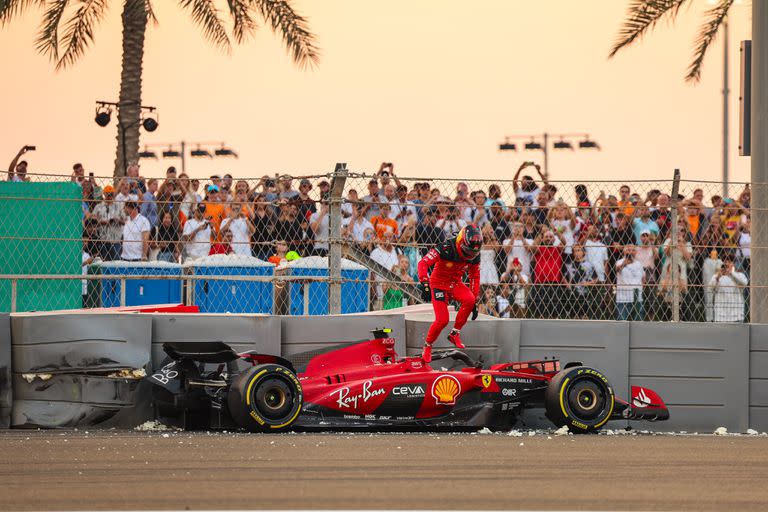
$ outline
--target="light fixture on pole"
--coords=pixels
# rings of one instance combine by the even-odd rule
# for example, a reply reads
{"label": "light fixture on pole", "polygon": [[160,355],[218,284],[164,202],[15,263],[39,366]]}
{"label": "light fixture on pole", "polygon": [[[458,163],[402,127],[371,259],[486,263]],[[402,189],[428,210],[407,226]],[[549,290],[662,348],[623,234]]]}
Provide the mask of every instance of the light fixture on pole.
{"label": "light fixture on pole", "polygon": [[548,160],[551,138],[557,138],[558,140],[551,144],[551,148],[557,150],[569,150],[574,151],[575,147],[575,142],[566,139],[581,138],[582,140],[578,142],[579,149],[601,149],[596,141],[590,139],[589,134],[581,133],[572,133],[552,134],[545,132],[541,134],[525,135],[514,135],[506,136],[503,143],[499,144],[499,151],[516,151],[518,147],[510,140],[520,140],[524,141],[523,148],[528,151],[541,151],[543,155],[543,171],[544,175],[548,175]]}
{"label": "light fixture on pole", "polygon": [[[193,142],[182,141],[174,143],[154,143],[145,145],[146,158],[157,158],[156,154],[147,150],[148,147],[162,148],[161,154],[163,158],[177,158],[181,159],[181,173],[186,172],[186,161],[187,153],[194,158],[208,158],[212,159],[216,157],[231,157],[238,158],[238,154],[231,148],[226,146],[225,142]],[[187,152],[187,145],[192,145],[196,148]],[[146,121],[152,120],[149,117]]]}
{"label": "light fixture on pole", "polygon": [[[140,115],[139,120],[135,123],[125,126],[121,123],[118,128],[122,151],[123,174],[126,175],[128,165],[126,151],[126,139],[125,130],[140,123],[147,132],[153,132],[159,127],[157,108],[152,106],[147,106],[139,105]],[[112,110],[115,109],[119,111],[120,107],[120,103],[103,101],[96,101],[96,113],[94,121],[101,127],[105,127],[110,123]],[[138,157],[141,158],[141,152]]]}

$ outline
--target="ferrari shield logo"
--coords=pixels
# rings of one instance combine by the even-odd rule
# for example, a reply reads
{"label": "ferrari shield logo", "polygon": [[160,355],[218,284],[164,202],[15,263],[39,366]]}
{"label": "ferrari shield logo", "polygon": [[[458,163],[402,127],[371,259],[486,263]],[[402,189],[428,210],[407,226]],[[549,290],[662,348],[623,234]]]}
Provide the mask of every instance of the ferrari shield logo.
{"label": "ferrari shield logo", "polygon": [[492,377],[493,376],[485,374],[487,375],[482,375],[482,383],[484,387],[484,388],[488,388],[491,384],[492,382]]}

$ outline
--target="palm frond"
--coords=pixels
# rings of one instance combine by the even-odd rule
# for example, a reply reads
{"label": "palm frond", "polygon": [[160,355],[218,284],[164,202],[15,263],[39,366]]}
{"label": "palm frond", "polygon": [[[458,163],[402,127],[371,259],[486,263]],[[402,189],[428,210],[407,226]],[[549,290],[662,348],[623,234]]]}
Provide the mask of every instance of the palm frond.
{"label": "palm frond", "polygon": [[7,23],[13,18],[22,15],[23,11],[29,7],[34,5],[43,6],[45,0],[0,0],[0,27],[4,26]]}
{"label": "palm frond", "polygon": [[35,45],[38,52],[48,56],[52,61],[58,61],[58,47],[59,41],[58,30],[69,0],[51,0],[48,4],[43,16],[43,20],[39,30]]}
{"label": "palm frond", "polygon": [[320,51],[316,44],[315,35],[311,33],[307,20],[293,10],[289,0],[251,0],[263,17],[270,25],[273,31],[281,37],[286,47],[291,54],[294,61],[300,68],[308,67],[312,68],[319,62]]}
{"label": "palm frond", "polygon": [[205,37],[216,46],[227,52],[231,51],[231,44],[222,20],[219,16],[219,12],[212,0],[180,0],[181,7],[191,10],[192,20],[202,28]]}
{"label": "palm frond", "polygon": [[666,16],[668,16],[674,19],[682,6],[690,0],[631,0],[628,10],[627,16],[622,27],[620,28],[619,33],[609,54],[609,58],[613,57],[618,51],[631,44],[655,26],[657,22]]}
{"label": "palm frond", "polygon": [[714,39],[725,20],[729,10],[732,5],[734,0],[722,0],[717,4],[706,12],[706,20],[699,33],[695,42],[694,59],[690,65],[685,79],[689,82],[699,82],[701,75],[701,71],[704,59],[708,48]]}
{"label": "palm frond", "polygon": [[151,0],[145,0],[144,5],[147,17],[148,22],[150,22],[154,25],[158,24],[158,21],[154,13],[153,7],[151,3]]}
{"label": "palm frond", "polygon": [[253,34],[257,27],[252,15],[250,2],[247,0],[227,0],[230,14],[233,20],[233,35],[236,42],[241,43],[247,39]]}
{"label": "palm frond", "polygon": [[56,69],[62,69],[76,62],[93,41],[94,30],[106,13],[109,4],[109,0],[83,0],[65,25],[62,41],[65,45],[64,51],[56,64]]}

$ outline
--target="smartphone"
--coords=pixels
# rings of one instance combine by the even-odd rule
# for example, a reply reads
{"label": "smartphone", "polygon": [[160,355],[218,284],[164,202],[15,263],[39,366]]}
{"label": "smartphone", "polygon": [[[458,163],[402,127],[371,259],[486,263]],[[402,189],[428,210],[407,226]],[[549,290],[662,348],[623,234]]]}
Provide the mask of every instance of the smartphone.
{"label": "smartphone", "polygon": [[25,148],[26,151],[32,151],[36,150],[36,146],[30,145],[26,145]]}
{"label": "smartphone", "polygon": [[93,172],[89,172],[89,177],[92,178],[94,177],[94,173]]}

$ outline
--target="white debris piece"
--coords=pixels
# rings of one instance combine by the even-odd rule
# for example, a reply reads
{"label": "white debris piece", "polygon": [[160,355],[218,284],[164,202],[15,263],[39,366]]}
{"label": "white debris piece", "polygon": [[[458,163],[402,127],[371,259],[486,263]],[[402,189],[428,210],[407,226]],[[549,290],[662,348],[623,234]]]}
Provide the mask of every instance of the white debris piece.
{"label": "white debris piece", "polygon": [[171,430],[171,427],[163,424],[156,420],[147,421],[135,427],[134,430],[139,431],[162,431]]}
{"label": "white debris piece", "polygon": [[106,377],[113,378],[141,379],[146,377],[146,372],[144,368],[133,369],[127,368],[125,369],[121,369],[111,373],[107,374]]}
{"label": "white debris piece", "polygon": [[566,435],[570,435],[570,432],[567,426],[564,425],[555,431],[554,434],[558,436]]}
{"label": "white debris piece", "polygon": [[719,427],[714,431],[714,435],[716,435],[723,436],[728,434],[727,428],[725,427]]}
{"label": "white debris piece", "polygon": [[534,431],[529,431],[528,434],[528,436],[535,436],[536,434],[536,432]]}
{"label": "white debris piece", "polygon": [[161,437],[165,438],[169,438],[170,436],[169,434],[165,433],[161,435],[163,436]]}
{"label": "white debris piece", "polygon": [[53,377],[53,375],[48,373],[25,373],[21,375],[28,383],[32,383],[32,382],[36,377],[43,381],[47,381]]}
{"label": "white debris piece", "polygon": [[485,427],[483,428],[476,433],[480,434],[490,434],[494,433],[487,427]]}
{"label": "white debris piece", "polygon": [[753,429],[748,429],[747,432],[747,434],[752,436],[757,435],[758,435],[758,431],[757,431]]}
{"label": "white debris piece", "polygon": [[509,436],[516,437],[521,437],[524,435],[523,432],[516,430],[512,429],[507,435]]}

